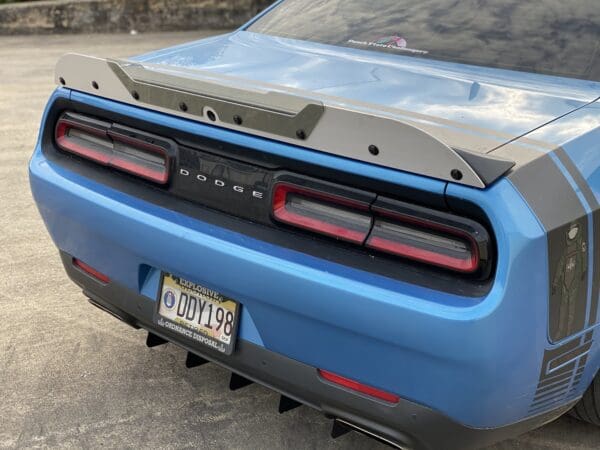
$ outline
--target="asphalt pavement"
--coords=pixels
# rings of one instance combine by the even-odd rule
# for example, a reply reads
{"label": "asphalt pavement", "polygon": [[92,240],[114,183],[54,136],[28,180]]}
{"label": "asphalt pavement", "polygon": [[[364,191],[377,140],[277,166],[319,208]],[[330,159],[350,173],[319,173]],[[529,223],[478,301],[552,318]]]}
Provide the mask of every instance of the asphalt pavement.
{"label": "asphalt pavement", "polygon": [[[60,54],[73,51],[101,56],[124,57],[203,37],[211,32],[143,35],[114,35],[19,37],[0,37],[0,448],[101,448],[320,449],[385,449],[382,445],[355,433],[333,440],[328,437],[332,423],[316,411],[303,407],[282,415],[277,414],[278,395],[255,384],[234,393],[228,390],[229,372],[213,364],[190,370],[184,368],[185,352],[171,344],[148,350],[145,345],[145,333],[130,328],[90,305],[78,289],[67,278],[34,204],[29,190],[27,164],[35,142],[44,105],[54,87],[53,67]],[[491,449],[563,449],[600,449],[600,429],[565,417],[553,423],[513,440],[496,445]]]}

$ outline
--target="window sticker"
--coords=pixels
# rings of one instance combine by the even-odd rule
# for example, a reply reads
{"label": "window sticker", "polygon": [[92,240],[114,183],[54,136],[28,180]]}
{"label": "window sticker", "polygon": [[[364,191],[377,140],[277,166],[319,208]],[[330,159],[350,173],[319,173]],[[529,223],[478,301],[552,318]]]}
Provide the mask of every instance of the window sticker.
{"label": "window sticker", "polygon": [[428,51],[419,49],[409,48],[406,39],[399,35],[394,35],[390,36],[384,36],[372,41],[360,41],[352,39],[346,41],[350,44],[361,46],[382,48],[422,55],[429,53]]}

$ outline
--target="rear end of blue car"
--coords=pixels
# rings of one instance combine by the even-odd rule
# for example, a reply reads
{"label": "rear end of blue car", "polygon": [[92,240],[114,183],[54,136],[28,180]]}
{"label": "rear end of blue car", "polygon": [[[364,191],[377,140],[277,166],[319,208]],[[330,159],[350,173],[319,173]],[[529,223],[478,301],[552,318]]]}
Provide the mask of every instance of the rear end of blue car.
{"label": "rear end of blue car", "polygon": [[[393,80],[422,75],[425,90],[461,89],[457,78],[469,79],[465,102],[487,109],[500,93],[506,103],[526,95],[542,110],[569,108],[524,130],[500,126],[488,135],[500,142],[475,155],[474,135],[485,134],[480,123],[451,123],[449,115],[439,120],[437,138],[451,140],[459,127],[470,151],[455,150],[479,176],[482,186],[469,185],[462,171],[448,166],[446,179],[378,163],[390,152],[374,136],[361,159],[310,147],[321,130],[293,129],[290,138],[278,139],[250,129],[254,116],[235,113],[226,119],[224,109],[205,107],[199,120],[192,118],[194,103],[174,98],[174,111],[152,105],[151,90],[130,89],[127,103],[102,89],[108,83],[95,77],[85,90],[70,85],[69,77],[56,73],[61,84],[48,102],[30,167],[31,188],[38,207],[70,278],[81,287],[91,303],[131,326],[145,330],[149,347],[170,342],[187,349],[189,368],[211,361],[232,370],[230,386],[234,391],[254,381],[281,393],[280,412],[307,404],[334,420],[333,436],[355,429],[398,448],[457,449],[481,447],[545,424],[573,408],[582,397],[587,401],[575,412],[592,423],[597,417],[600,400],[590,394],[600,362],[597,338],[600,256],[597,181],[600,112],[598,83],[445,63],[420,62],[422,54],[370,56],[371,49],[339,49],[338,58],[358,60],[382,81],[386,70],[395,70]],[[306,80],[342,78],[360,71],[336,72],[342,62],[328,61],[336,47],[325,42],[310,50],[282,37],[273,40],[244,29],[229,37],[138,58],[138,62],[165,64],[173,71],[182,69],[167,58],[188,61],[209,55],[202,69],[216,73],[237,63],[237,57],[218,62],[243,46],[249,64],[234,75],[247,77],[254,61],[261,59],[265,65],[253,69],[257,81],[271,82],[278,65],[301,58],[321,64],[318,73],[305,64],[295,66]],[[408,107],[402,114],[426,123],[425,110],[452,109],[452,99],[437,97],[419,112]],[[397,37],[368,46],[412,48]],[[280,23],[269,15],[303,2],[290,0],[258,19]],[[363,95],[363,86],[344,91],[347,98]],[[393,149],[419,159],[419,149]],[[355,101],[379,98],[376,88]],[[501,157],[485,159],[497,146]],[[508,163],[501,173],[490,175],[492,169]],[[343,139],[344,127],[330,131]],[[471,109],[456,113],[465,121]],[[555,94],[565,88],[573,98]],[[253,60],[253,44],[261,47]],[[392,94],[395,81],[384,88]],[[413,58],[415,70],[405,69]],[[363,45],[358,36],[352,45]]]}

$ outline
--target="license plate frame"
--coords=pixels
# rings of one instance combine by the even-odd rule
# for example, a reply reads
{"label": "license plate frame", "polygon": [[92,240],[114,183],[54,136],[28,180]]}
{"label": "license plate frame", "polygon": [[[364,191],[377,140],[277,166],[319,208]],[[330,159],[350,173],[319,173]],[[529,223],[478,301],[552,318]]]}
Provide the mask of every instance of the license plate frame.
{"label": "license plate frame", "polygon": [[[158,326],[174,333],[198,345],[226,355],[231,355],[235,349],[239,327],[239,322],[241,303],[220,293],[167,272],[161,272],[160,281],[154,313],[154,323]],[[213,318],[217,323],[222,322],[219,330],[209,327],[205,324],[214,325]],[[224,311],[222,320],[217,319],[219,307]],[[231,334],[227,337],[226,330],[227,324],[231,324]],[[182,294],[186,295],[185,306],[181,308],[183,298]],[[225,335],[223,340],[216,334]],[[228,311],[233,315],[229,321]],[[210,316],[205,319],[207,311]],[[195,305],[192,312],[192,304]]]}

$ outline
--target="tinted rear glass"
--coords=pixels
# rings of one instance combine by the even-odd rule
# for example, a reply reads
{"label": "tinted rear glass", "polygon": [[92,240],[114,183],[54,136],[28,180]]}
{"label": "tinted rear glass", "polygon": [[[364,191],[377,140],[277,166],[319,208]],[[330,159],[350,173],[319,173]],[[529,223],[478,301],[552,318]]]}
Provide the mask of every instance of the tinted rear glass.
{"label": "tinted rear glass", "polygon": [[600,0],[328,0],[287,0],[253,24],[248,31],[289,38],[410,56],[600,81]]}

